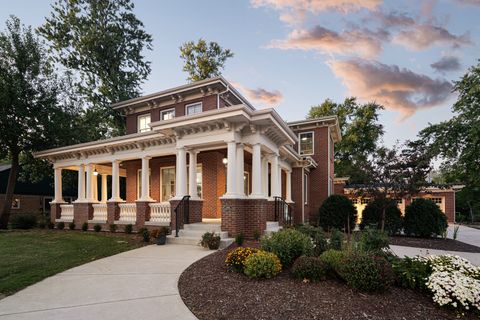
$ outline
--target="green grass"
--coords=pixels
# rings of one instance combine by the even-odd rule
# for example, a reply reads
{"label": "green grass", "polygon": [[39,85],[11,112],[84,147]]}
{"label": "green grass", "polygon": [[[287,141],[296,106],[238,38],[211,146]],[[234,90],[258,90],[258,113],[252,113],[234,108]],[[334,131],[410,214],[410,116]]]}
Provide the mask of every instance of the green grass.
{"label": "green grass", "polygon": [[29,231],[12,231],[0,232],[0,295],[8,295],[50,276],[79,265],[98,259],[136,248],[140,245],[138,241],[134,241],[129,237],[116,236],[100,233],[81,232],[77,231],[31,230]]}

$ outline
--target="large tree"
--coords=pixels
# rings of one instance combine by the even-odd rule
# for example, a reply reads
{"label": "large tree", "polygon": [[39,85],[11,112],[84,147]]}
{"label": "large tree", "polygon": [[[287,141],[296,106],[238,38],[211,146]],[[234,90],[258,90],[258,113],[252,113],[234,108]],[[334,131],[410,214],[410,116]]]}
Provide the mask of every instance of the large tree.
{"label": "large tree", "polygon": [[12,17],[7,22],[5,32],[0,32],[0,133],[0,159],[8,159],[11,164],[11,168],[8,180],[3,208],[0,208],[0,228],[6,228],[8,223],[13,195],[21,162],[32,158],[32,152],[68,143],[76,138],[75,119],[78,111],[74,103],[65,97],[63,93],[68,92],[66,79],[58,79],[53,69],[45,49],[40,40],[30,27],[23,26],[18,18]]}
{"label": "large tree", "polygon": [[328,99],[318,106],[312,106],[306,118],[315,118],[323,116],[338,115],[339,122],[343,140],[335,145],[335,174],[338,176],[349,176],[351,183],[364,183],[366,178],[362,165],[368,160],[369,155],[375,151],[379,142],[384,134],[383,125],[378,122],[379,112],[383,110],[383,106],[373,103],[359,104],[355,98],[351,97],[345,99],[343,103],[336,103]]}
{"label": "large tree", "polygon": [[119,114],[110,107],[112,103],[136,97],[140,94],[140,87],[151,71],[150,62],[145,60],[144,51],[152,48],[152,38],[144,29],[143,23],[133,14],[134,4],[129,0],[59,0],[53,6],[53,11],[43,26],[39,28],[40,33],[51,42],[55,55],[56,61],[60,63],[76,77],[76,85],[79,94],[85,98],[87,108],[84,119],[90,129],[87,136],[90,140],[124,133],[124,122]]}
{"label": "large tree", "polygon": [[194,81],[202,80],[220,75],[222,70],[224,69],[226,60],[234,56],[233,52],[229,49],[225,49],[215,42],[211,42],[207,43],[204,39],[199,39],[197,42],[191,41],[184,43],[180,48],[181,58],[184,62],[183,71],[187,72],[189,76],[188,76],[187,80]]}

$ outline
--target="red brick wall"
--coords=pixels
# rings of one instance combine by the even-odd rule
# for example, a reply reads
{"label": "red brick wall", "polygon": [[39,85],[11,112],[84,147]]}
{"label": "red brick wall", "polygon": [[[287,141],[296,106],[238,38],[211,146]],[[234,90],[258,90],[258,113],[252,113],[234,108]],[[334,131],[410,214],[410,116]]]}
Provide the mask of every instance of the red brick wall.
{"label": "red brick wall", "polygon": [[261,236],[266,228],[266,223],[267,219],[266,214],[267,199],[222,199],[222,231],[228,231],[230,238],[242,233],[248,238],[253,238],[254,233],[258,232]]}
{"label": "red brick wall", "polygon": [[[20,199],[20,209],[11,209],[11,215],[19,214],[24,213],[41,214],[43,211],[43,202],[44,196],[32,195],[14,195],[13,198]],[[4,204],[5,200],[5,195],[1,193],[0,198],[0,208],[2,208]],[[51,199],[50,201],[53,200],[53,195],[52,197],[45,197]]]}
{"label": "red brick wall", "polygon": [[292,173],[291,181],[292,185],[291,187],[292,193],[292,200],[294,203],[294,224],[302,223],[302,208],[303,204],[302,195],[302,168],[293,168]]}

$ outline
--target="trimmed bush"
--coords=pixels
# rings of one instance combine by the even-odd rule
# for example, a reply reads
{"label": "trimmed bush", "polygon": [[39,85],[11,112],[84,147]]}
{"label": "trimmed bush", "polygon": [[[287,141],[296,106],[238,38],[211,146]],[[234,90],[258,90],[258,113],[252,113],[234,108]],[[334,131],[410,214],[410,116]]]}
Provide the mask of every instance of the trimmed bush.
{"label": "trimmed bush", "polygon": [[325,251],[328,249],[328,243],[326,239],[325,235],[322,229],[308,225],[296,225],[295,229],[303,233],[308,235],[312,239],[313,245],[313,250],[312,255],[315,256],[319,256]]}
{"label": "trimmed bush", "polygon": [[261,248],[266,251],[276,254],[284,266],[290,266],[295,259],[303,255],[312,255],[313,247],[310,237],[294,229],[290,228],[273,233],[271,236],[261,238]]}
{"label": "trimmed bush", "polygon": [[238,248],[231,250],[228,254],[225,261],[226,266],[231,267],[236,271],[239,272],[243,272],[244,268],[245,260],[251,255],[257,252],[258,250],[254,248],[244,247],[238,247]]}
{"label": "trimmed bush", "polygon": [[50,221],[47,225],[48,229],[54,229],[55,228],[55,224],[54,223]]}
{"label": "trimmed bush", "polygon": [[76,225],[75,225],[74,221],[73,221],[69,223],[69,228],[70,230],[74,230]]}
{"label": "trimmed bush", "polygon": [[246,258],[244,265],[244,274],[251,278],[272,278],[281,272],[282,266],[280,259],[273,253],[260,250]]}
{"label": "trimmed bush", "polygon": [[360,243],[361,249],[365,251],[378,252],[382,251],[384,249],[389,249],[389,237],[386,233],[374,228],[367,227],[361,232],[360,239]]}
{"label": "trimmed bush", "polygon": [[242,233],[235,235],[235,241],[238,246],[242,246],[244,242],[244,240],[245,238],[243,233]]}
{"label": "trimmed bush", "polygon": [[30,229],[35,227],[37,223],[37,219],[35,215],[33,214],[13,214],[10,220],[11,226],[14,229]]}
{"label": "trimmed bush", "polygon": [[351,230],[354,228],[356,220],[357,212],[354,206],[350,200],[346,197],[342,195],[331,195],[325,200],[320,208],[319,213],[317,219],[319,227],[320,226],[327,231],[333,228],[340,229],[340,230],[347,229],[348,222],[349,222]]}
{"label": "trimmed bush", "polygon": [[[390,235],[394,235],[400,233],[403,223],[400,209],[399,209],[395,200],[389,200],[386,204],[384,232],[385,231]],[[362,220],[360,226],[362,230],[367,226],[374,226],[379,229],[381,229],[382,212],[383,202],[382,200],[375,200],[368,203],[362,213]]]}
{"label": "trimmed bush", "polygon": [[62,230],[65,228],[65,223],[63,222],[58,222],[57,225],[57,229]]}
{"label": "trimmed bush", "polygon": [[368,292],[381,291],[389,288],[394,280],[392,268],[389,262],[385,258],[368,253],[357,251],[352,251],[346,253],[339,266],[338,267],[337,272],[340,276],[351,287],[359,290]]}
{"label": "trimmed bush", "polygon": [[332,229],[330,237],[329,245],[329,249],[336,250],[342,250],[342,246],[344,238],[344,234],[340,231],[337,229]]}
{"label": "trimmed bush", "polygon": [[297,278],[302,279],[306,279],[312,281],[319,281],[325,279],[327,274],[328,268],[324,262],[318,257],[312,257],[302,256],[297,259],[293,265],[292,270],[293,275]]}
{"label": "trimmed bush", "polygon": [[209,248],[211,250],[216,250],[219,248],[221,240],[220,236],[215,234],[214,232],[207,232],[202,235],[202,238],[200,242],[200,245],[205,248]]}
{"label": "trimmed bush", "polygon": [[85,221],[82,225],[82,231],[88,231],[88,223],[86,222]]}
{"label": "trimmed bush", "polygon": [[320,259],[324,262],[326,270],[327,273],[332,276],[338,276],[336,269],[337,270],[338,270],[345,255],[344,251],[334,250],[331,249],[324,252],[320,257]]}
{"label": "trimmed bush", "polygon": [[95,224],[93,228],[95,232],[100,232],[102,230],[102,226],[99,224]]}
{"label": "trimmed bush", "polygon": [[400,286],[412,289],[425,291],[427,288],[426,283],[433,270],[431,264],[424,260],[413,258],[406,257],[402,259],[398,258],[393,261],[392,266],[394,272],[395,278],[395,282]]}
{"label": "trimmed bush", "polygon": [[109,227],[109,229],[111,233],[115,233],[117,229],[117,225],[113,224],[110,224]]}
{"label": "trimmed bush", "polygon": [[404,221],[404,232],[408,235],[412,235],[420,237],[425,237],[438,236],[444,234],[448,226],[446,217],[435,203],[430,200],[418,198],[413,201],[406,209]]}
{"label": "trimmed bush", "polygon": [[127,224],[126,226],[125,224],[124,231],[127,234],[131,234],[133,231],[133,225],[131,224]]}

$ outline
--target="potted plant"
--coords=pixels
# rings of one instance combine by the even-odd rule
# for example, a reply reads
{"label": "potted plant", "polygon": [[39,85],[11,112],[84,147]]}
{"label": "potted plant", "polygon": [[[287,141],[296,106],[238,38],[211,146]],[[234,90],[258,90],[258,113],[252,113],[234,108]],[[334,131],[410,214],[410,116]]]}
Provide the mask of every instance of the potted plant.
{"label": "potted plant", "polygon": [[160,228],[158,235],[156,239],[157,245],[165,245],[166,243],[167,235],[168,235],[170,230],[169,229],[168,227],[164,227]]}
{"label": "potted plant", "polygon": [[207,232],[202,235],[202,240],[200,241],[200,245],[205,248],[209,248],[211,250],[216,250],[219,248],[220,244],[220,236],[212,232]]}

